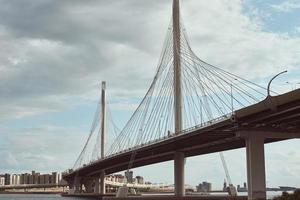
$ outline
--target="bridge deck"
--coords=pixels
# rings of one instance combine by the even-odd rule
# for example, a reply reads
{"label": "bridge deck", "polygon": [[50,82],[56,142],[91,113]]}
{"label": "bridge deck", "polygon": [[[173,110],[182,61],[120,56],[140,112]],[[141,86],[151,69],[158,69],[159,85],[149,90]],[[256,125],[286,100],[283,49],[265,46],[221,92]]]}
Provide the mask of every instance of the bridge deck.
{"label": "bridge deck", "polygon": [[[201,128],[196,128],[186,133],[134,149],[137,153],[132,167],[138,167],[166,161],[173,160],[175,151],[183,151],[186,157],[206,154],[245,147],[245,139],[237,135],[237,132],[245,130],[256,131],[265,131],[278,133],[280,137],[269,138],[265,139],[265,143],[274,142],[290,138],[284,136],[285,133],[294,133],[298,134],[300,129],[300,89],[288,93],[274,97],[269,97],[261,102],[245,108],[236,111],[232,119],[225,119],[217,123]],[[65,179],[70,179],[75,176],[91,176],[96,175],[103,169],[109,174],[124,170],[126,170],[133,150],[114,155],[90,164],[64,176]]]}

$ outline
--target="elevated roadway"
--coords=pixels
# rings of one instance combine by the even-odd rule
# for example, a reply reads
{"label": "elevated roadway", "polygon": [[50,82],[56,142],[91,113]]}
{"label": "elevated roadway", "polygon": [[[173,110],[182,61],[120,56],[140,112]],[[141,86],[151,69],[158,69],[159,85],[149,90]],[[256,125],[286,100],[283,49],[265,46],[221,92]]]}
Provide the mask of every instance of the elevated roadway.
{"label": "elevated roadway", "polygon": [[139,167],[167,161],[174,160],[174,152],[179,151],[183,152],[185,157],[189,157],[223,151],[246,147],[246,138],[250,136],[264,136],[263,143],[270,143],[295,138],[300,138],[300,90],[298,89],[278,96],[268,97],[264,100],[256,104],[235,111],[232,115],[224,116],[217,120],[209,122],[203,126],[197,126],[183,131],[182,134],[175,135],[175,134],[157,141],[153,141],[148,143],[104,158],[64,175],[64,179],[70,181],[76,176],[83,177],[98,176],[103,169],[107,175],[127,169],[132,152],[136,150],[136,155],[133,163],[133,167]]}

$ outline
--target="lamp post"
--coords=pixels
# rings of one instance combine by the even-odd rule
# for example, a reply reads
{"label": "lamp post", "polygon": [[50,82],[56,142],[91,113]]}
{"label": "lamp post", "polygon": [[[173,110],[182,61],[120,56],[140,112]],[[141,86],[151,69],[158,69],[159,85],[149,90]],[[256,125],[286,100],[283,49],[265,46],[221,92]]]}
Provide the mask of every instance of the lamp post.
{"label": "lamp post", "polygon": [[274,76],[269,82],[268,84],[267,93],[269,97],[270,95],[270,86],[272,81],[276,78],[282,74],[287,72],[287,70],[283,71]]}

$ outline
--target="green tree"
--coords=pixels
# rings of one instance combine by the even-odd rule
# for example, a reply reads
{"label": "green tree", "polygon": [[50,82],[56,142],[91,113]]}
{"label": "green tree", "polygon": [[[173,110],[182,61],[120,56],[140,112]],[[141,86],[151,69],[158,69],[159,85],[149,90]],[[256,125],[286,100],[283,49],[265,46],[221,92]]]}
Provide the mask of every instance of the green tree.
{"label": "green tree", "polygon": [[283,192],[282,195],[283,196],[277,197],[273,200],[300,200],[300,189],[296,189],[298,190],[295,190],[293,194],[288,194],[287,192]]}

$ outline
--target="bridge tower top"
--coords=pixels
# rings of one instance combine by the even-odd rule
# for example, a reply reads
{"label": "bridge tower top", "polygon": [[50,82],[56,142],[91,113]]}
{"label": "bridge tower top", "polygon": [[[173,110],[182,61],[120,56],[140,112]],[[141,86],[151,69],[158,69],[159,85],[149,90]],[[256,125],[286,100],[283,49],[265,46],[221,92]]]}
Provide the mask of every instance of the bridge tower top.
{"label": "bridge tower top", "polygon": [[105,150],[104,148],[105,144],[106,120],[106,83],[104,80],[101,85],[101,106],[102,110],[101,115],[101,159],[103,159],[105,155]]}
{"label": "bridge tower top", "polygon": [[181,43],[181,39],[180,8],[180,1],[178,0],[173,0],[173,17],[172,15],[173,21],[173,51],[174,79],[174,98],[175,120],[175,133],[178,134],[182,131],[182,93],[181,88],[182,90],[181,83]]}

